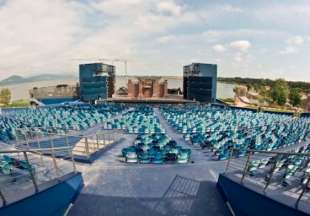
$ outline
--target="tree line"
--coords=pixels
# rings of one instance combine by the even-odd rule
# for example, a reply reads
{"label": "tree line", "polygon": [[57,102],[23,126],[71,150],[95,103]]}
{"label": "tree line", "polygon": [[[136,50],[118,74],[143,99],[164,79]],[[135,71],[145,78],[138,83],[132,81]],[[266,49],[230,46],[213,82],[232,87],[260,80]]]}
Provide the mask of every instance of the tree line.
{"label": "tree line", "polygon": [[10,104],[11,100],[11,91],[7,88],[3,88],[5,89],[1,89],[0,92],[0,105],[2,105],[6,106]]}
{"label": "tree line", "polygon": [[282,79],[277,79],[271,87],[270,95],[273,101],[274,102],[282,106],[286,104],[286,102],[288,102],[292,105],[295,106],[299,106],[301,103],[301,89],[296,87],[289,87],[288,82]]}
{"label": "tree line", "polygon": [[255,90],[259,95],[260,101],[264,102],[265,101],[269,103],[270,104],[276,104],[282,106],[283,106],[287,103],[295,107],[300,106],[302,103],[302,98],[301,96],[304,91],[300,88],[295,86],[299,86],[297,85],[291,85],[290,87],[289,82],[288,82],[283,79],[278,79],[274,81],[268,80],[261,81],[260,83],[248,83],[243,80],[241,85],[245,86],[247,87],[241,88],[235,87],[234,92],[238,95],[245,95],[246,92],[250,90]]}
{"label": "tree line", "polygon": [[[220,77],[219,76],[218,81],[227,83],[244,85],[253,87],[255,89],[260,89],[261,87],[268,86],[273,86],[277,80],[266,79],[252,78],[248,78],[234,77],[232,78]],[[295,81],[286,81],[287,85],[288,85],[289,89],[293,89],[297,88],[298,89],[302,92],[306,93],[310,93],[310,84],[309,82]]]}

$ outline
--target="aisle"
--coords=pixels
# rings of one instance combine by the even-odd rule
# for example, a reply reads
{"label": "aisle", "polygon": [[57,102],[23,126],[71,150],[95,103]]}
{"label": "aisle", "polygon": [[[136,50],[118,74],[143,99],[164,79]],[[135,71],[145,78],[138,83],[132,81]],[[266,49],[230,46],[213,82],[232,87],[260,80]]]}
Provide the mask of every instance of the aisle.
{"label": "aisle", "polygon": [[183,135],[176,132],[168,123],[161,114],[159,109],[158,108],[154,108],[154,111],[158,118],[162,126],[165,130],[167,135],[171,137],[173,139],[180,145],[184,147],[189,148],[193,151],[192,152],[191,160],[196,163],[196,162],[203,163],[204,161],[208,161],[212,160],[210,154],[206,153],[203,152],[205,151],[199,148],[200,147],[195,147],[184,140]]}
{"label": "aisle", "polygon": [[181,135],[175,132],[162,117],[158,109],[154,110],[167,134],[172,138],[180,145],[192,149],[192,159],[195,163],[181,164],[164,164],[160,165],[152,164],[125,164],[118,161],[121,150],[124,147],[132,144],[135,136],[120,132],[120,135],[125,137],[125,140],[112,148],[103,155],[91,165],[78,165],[78,170],[83,172],[85,186],[69,214],[70,215],[152,215],[187,215],[191,216],[210,215],[229,215],[224,202],[216,188],[216,182],[219,173],[223,172],[226,163],[221,161],[210,161],[201,150],[198,150],[187,144]]}

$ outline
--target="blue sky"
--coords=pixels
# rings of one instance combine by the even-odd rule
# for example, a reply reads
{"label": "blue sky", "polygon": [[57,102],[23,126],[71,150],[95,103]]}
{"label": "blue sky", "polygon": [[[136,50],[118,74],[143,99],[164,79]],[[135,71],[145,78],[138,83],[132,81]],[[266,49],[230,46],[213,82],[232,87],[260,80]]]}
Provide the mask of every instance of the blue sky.
{"label": "blue sky", "polygon": [[[273,0],[261,0],[257,1],[239,0],[224,1],[220,0],[119,0],[42,0],[38,1],[26,0],[0,0],[0,79],[15,74],[27,76],[35,74],[48,73],[77,73],[77,65],[87,61],[77,61],[76,58],[94,60],[99,58],[114,59],[128,59],[128,74],[143,75],[181,75],[183,65],[195,62],[218,63],[219,71],[219,76],[228,77],[238,76],[245,77],[272,78],[283,78],[290,80],[310,81],[310,30],[309,26],[310,14],[310,1]],[[116,63],[118,74],[124,74],[122,63]]]}

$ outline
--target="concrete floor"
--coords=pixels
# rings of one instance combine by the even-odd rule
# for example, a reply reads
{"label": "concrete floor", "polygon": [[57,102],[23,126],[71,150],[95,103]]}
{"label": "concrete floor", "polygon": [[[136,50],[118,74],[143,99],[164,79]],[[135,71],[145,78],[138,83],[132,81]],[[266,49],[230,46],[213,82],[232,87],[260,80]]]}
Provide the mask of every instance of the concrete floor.
{"label": "concrete floor", "polygon": [[[68,215],[178,215],[230,215],[229,211],[216,188],[216,184],[219,173],[224,171],[226,162],[210,160],[209,154],[193,148],[187,144],[180,135],[170,128],[157,109],[154,110],[159,118],[162,125],[170,137],[176,140],[178,144],[192,149],[192,163],[186,164],[144,165],[123,163],[120,156],[122,148],[131,145],[136,136],[120,133],[124,140],[107,151],[91,165],[86,165],[78,164],[78,168],[83,174],[85,186],[75,204]],[[193,193],[193,188],[187,185],[196,185]]]}

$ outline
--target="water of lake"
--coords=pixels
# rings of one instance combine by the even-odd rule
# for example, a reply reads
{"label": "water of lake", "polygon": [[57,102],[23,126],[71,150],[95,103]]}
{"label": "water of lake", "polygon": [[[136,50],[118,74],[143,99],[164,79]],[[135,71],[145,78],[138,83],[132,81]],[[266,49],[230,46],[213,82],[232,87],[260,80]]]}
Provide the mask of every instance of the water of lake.
{"label": "water of lake", "polygon": [[[12,94],[12,100],[25,99],[29,98],[29,90],[33,88],[34,87],[40,87],[53,86],[61,84],[66,84],[73,85],[77,83],[77,80],[54,80],[50,81],[43,81],[27,83],[19,84],[16,85],[0,86],[0,90],[2,88],[8,88],[11,90]],[[217,87],[217,98],[233,98],[234,94],[233,89],[235,85],[218,82]],[[182,79],[173,78],[169,78],[168,81],[168,88],[181,88],[182,90],[183,83]],[[127,84],[127,78],[122,77],[118,77],[116,81],[116,90],[120,87],[128,85]]]}

